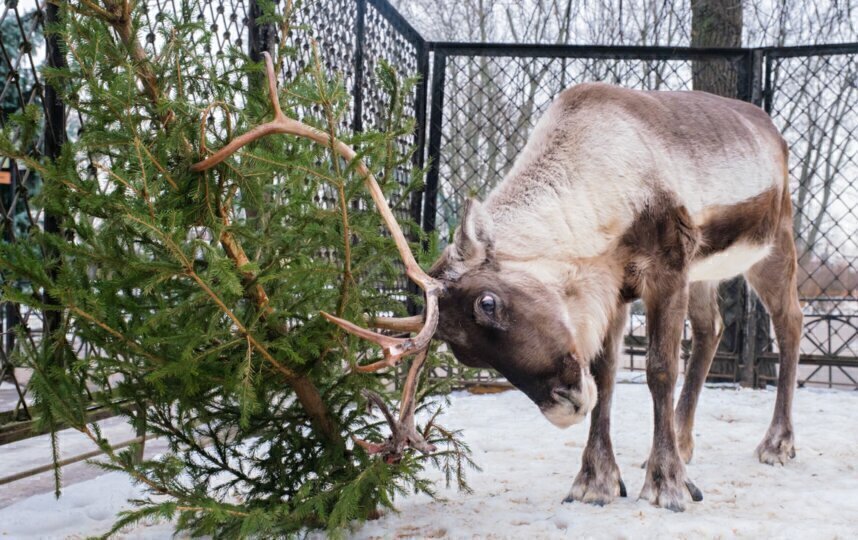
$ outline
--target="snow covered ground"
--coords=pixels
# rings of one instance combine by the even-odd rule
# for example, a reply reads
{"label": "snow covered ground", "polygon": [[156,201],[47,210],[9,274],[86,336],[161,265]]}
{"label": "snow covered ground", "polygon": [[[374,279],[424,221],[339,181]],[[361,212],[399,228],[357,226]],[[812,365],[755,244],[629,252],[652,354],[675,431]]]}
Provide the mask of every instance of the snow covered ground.
{"label": "snow covered ground", "polygon": [[[841,538],[858,537],[858,392],[805,389],[797,391],[795,406],[797,459],[786,467],[772,467],[759,464],[752,453],[768,425],[776,392],[707,387],[702,395],[697,417],[695,455],[688,474],[704,492],[704,502],[691,504],[684,514],[675,514],[636,500],[645,476],[640,464],[647,456],[652,427],[650,399],[645,384],[619,384],[615,400],[613,432],[615,451],[630,496],[605,507],[561,503],[578,469],[587,431],[585,424],[562,431],[551,426],[521,393],[513,391],[492,395],[454,394],[443,424],[462,429],[483,471],[469,474],[472,495],[441,489],[444,500],[434,501],[420,495],[397,500],[398,511],[350,531],[354,538],[450,537],[533,538],[557,537],[630,538],[762,537]],[[89,479],[77,478],[58,502],[53,499],[48,482],[42,494],[32,494],[22,485],[39,479],[0,486],[0,522],[0,538],[79,538],[104,531],[126,499],[138,493],[122,475],[113,472]],[[124,538],[169,538],[170,524],[155,524],[126,531]],[[4,490],[26,492],[16,502]]]}

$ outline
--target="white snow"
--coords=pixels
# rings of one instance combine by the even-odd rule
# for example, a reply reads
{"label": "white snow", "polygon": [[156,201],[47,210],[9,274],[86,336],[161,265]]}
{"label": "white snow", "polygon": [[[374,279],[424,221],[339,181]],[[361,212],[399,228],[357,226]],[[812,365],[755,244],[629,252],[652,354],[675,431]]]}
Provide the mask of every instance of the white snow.
{"label": "white snow", "polygon": [[[703,503],[690,503],[686,513],[673,513],[636,500],[645,476],[640,464],[648,454],[652,430],[650,398],[645,384],[619,384],[616,392],[612,433],[616,456],[630,496],[604,507],[562,502],[579,467],[587,432],[587,423],[561,431],[549,424],[523,394],[516,391],[478,396],[455,392],[442,422],[448,428],[462,428],[482,471],[468,474],[473,494],[441,489],[444,500],[434,501],[424,496],[410,496],[397,500],[398,513],[390,513],[375,521],[355,527],[351,534],[355,538],[446,537],[537,538],[553,537],[634,538],[759,537],[846,538],[858,535],[858,392],[799,389],[796,394],[794,417],[798,457],[786,467],[761,465],[752,454],[768,425],[776,392],[711,387],[703,390],[697,415],[695,456],[688,468],[689,476],[705,494]],[[67,486],[59,502],[50,493],[28,496],[0,510],[0,538],[76,538],[104,532],[112,522],[114,512],[127,506],[126,499],[139,493],[122,474],[111,473]],[[171,531],[169,523],[138,527],[125,533],[124,538],[168,538]],[[0,486],[0,491],[19,488],[21,482]],[[429,473],[443,486],[439,473]]]}

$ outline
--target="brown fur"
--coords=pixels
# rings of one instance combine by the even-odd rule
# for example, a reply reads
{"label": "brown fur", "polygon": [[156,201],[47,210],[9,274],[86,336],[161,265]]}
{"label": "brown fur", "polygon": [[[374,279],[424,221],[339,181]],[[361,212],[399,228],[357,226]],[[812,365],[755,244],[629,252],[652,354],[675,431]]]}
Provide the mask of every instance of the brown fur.
{"label": "brown fur", "polygon": [[696,253],[700,239],[700,232],[693,224],[688,212],[682,207],[677,207],[671,197],[666,194],[658,194],[646,207],[622,236],[615,257],[623,263],[623,280],[622,295],[627,301],[643,297],[647,290],[659,290],[664,279],[679,280],[684,279],[685,273]]}
{"label": "brown fur", "polygon": [[[784,185],[775,202],[773,194],[764,194],[748,206],[731,213],[735,218],[724,218],[724,225],[711,229],[723,231],[722,239],[733,235],[727,223],[741,230],[744,226],[750,230],[741,239],[770,242],[773,248],[767,257],[753,266],[746,274],[748,281],[760,297],[772,318],[779,349],[780,361],[777,397],[772,422],[763,440],[756,450],[758,458],[766,464],[784,464],[795,455],[791,413],[803,320],[798,296],[796,251],[792,235],[792,206],[787,185],[786,166]],[[712,361],[723,327],[718,309],[714,284],[692,284],[692,297],[688,309],[693,331],[693,348],[680,399],[676,408],[676,424],[679,435],[679,452],[687,464],[693,452],[693,422],[697,400]]]}
{"label": "brown fur", "polygon": [[744,202],[728,207],[714,207],[707,213],[710,217],[700,225],[701,241],[698,257],[702,258],[727,249],[732,245],[740,241],[763,246],[771,242],[779,225],[783,200],[781,189],[771,189]]}
{"label": "brown fur", "polygon": [[642,298],[646,307],[648,347],[646,368],[648,384],[652,393],[655,423],[653,445],[647,464],[646,480],[641,496],[660,506],[676,510],[684,510],[685,490],[691,491],[693,499],[699,499],[699,491],[687,478],[683,462],[679,455],[674,426],[673,393],[678,371],[679,346],[688,302],[687,272],[698,250],[700,232],[684,208],[676,206],[668,195],[661,195],[654,198],[623,236],[618,250],[626,261],[623,290]]}
{"label": "brown fur", "polygon": [[[448,292],[440,301],[441,317],[436,336],[448,343],[459,361],[471,367],[490,367],[485,359],[491,359],[491,365],[539,405],[550,401],[550,391],[559,384],[579,386],[581,367],[574,355],[574,345],[560,337],[566,335],[551,311],[545,309],[546,304],[556,303],[562,300],[536,282],[524,287],[496,281],[493,271],[485,270],[470,273],[450,285]],[[492,324],[480,319],[475,304],[485,291],[491,291],[498,300],[496,323]],[[519,351],[527,351],[529,356],[516,356]]]}
{"label": "brown fur", "polygon": [[767,258],[753,266],[747,274],[748,281],[757,293],[770,314],[778,343],[780,362],[777,397],[772,422],[764,439],[757,448],[757,454],[761,461],[771,464],[784,463],[795,456],[791,416],[792,400],[796,383],[796,373],[799,356],[801,334],[803,326],[803,316],[798,297],[796,277],[797,273],[797,261],[791,226],[792,207],[789,198],[785,195],[780,226],[776,234],[773,249]]}

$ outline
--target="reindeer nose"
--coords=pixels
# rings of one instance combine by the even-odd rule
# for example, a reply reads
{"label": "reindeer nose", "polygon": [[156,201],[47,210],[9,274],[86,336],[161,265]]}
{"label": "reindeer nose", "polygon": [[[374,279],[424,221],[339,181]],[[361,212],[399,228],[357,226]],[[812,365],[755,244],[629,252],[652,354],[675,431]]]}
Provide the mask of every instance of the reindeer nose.
{"label": "reindeer nose", "polygon": [[565,402],[572,406],[575,412],[577,413],[581,406],[580,399],[580,393],[570,385],[561,385],[556,387],[552,390],[551,394],[555,401],[560,402]]}

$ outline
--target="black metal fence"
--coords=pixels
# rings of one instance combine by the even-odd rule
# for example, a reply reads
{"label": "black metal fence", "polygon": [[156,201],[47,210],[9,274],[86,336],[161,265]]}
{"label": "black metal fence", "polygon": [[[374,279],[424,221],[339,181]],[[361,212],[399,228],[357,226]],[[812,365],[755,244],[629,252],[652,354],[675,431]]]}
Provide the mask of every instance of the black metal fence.
{"label": "black metal fence", "polygon": [[[283,65],[283,76],[290,77],[308,63],[314,44],[327,71],[338,75],[353,95],[353,107],[342,128],[357,131],[377,125],[382,115],[383,95],[373,73],[383,58],[405,75],[420,74],[408,112],[417,120],[414,134],[401,141],[403,148],[416,146],[412,167],[429,166],[426,187],[398,209],[446,242],[457,222],[463,200],[472,195],[480,196],[502,179],[542,111],[559,91],[573,84],[588,81],[605,81],[639,89],[691,90],[694,72],[718,60],[733,67],[738,97],[766,107],[792,148],[791,175],[796,214],[795,229],[801,251],[801,295],[805,304],[806,333],[802,348],[801,382],[858,387],[858,211],[858,44],[764,49],[702,49],[659,47],[600,47],[442,43],[426,41],[386,0],[320,0],[311,2],[277,4],[277,10],[294,9],[288,44],[300,55]],[[67,134],[73,138],[86,120],[53,100],[51,91],[42,84],[40,69],[45,59],[56,64],[62,60],[59,47],[43,45],[45,20],[55,15],[55,7],[44,3],[27,13],[18,3],[7,3],[0,15],[0,127],[6,127],[8,116],[30,105],[45,107],[47,123],[41,137],[30,151],[33,155],[53,155]],[[204,21],[216,35],[217,50],[209,50],[213,64],[227,68],[239,49],[253,57],[279,46],[275,29],[258,21],[261,10],[255,0],[147,0],[140,37],[149,53],[157,52],[159,25],[167,13]],[[721,379],[764,383],[773,371],[764,367],[777,356],[767,320],[740,280],[721,291],[727,327],[717,369]],[[26,370],[16,369],[15,352],[27,344],[34,346],[47,323],[43,314],[0,300],[3,336],[0,360],[0,442],[20,437],[27,425]],[[4,222],[4,242],[26,241],[27,232],[35,227],[51,227],[52,219],[30,204],[30,196],[40,188],[38,176],[14,162],[5,162],[0,173],[0,213]],[[639,368],[644,350],[644,319],[638,307],[629,322],[627,368]],[[406,183],[412,170],[396,170],[398,182]],[[335,193],[322,193],[320,204],[332,204]]]}
{"label": "black metal fence", "polygon": [[[573,83],[603,81],[643,90],[691,90],[694,77],[718,62],[729,64],[735,77],[736,97],[766,107],[791,147],[791,184],[796,211],[795,232],[800,252],[800,290],[806,318],[799,382],[858,388],[858,246],[852,232],[858,229],[858,44],[760,49],[704,49],[659,47],[546,46],[511,44],[432,43],[433,61],[428,153],[432,166],[428,177],[423,223],[426,230],[436,230],[443,241],[450,237],[465,198],[485,195],[507,172],[538,118],[556,94]],[[767,315],[740,278],[721,287],[721,303],[726,328],[711,376],[716,380],[763,384],[774,378],[777,352]],[[645,322],[641,306],[635,305],[628,325],[626,368],[641,369],[643,363],[637,359],[645,354]]]}
{"label": "black metal fence", "polygon": [[[782,132],[791,149],[790,176],[794,208],[794,232],[799,253],[799,292],[804,306],[805,324],[802,346],[803,381],[824,381],[830,386],[858,387],[858,274],[858,114],[858,44],[765,49],[764,106]],[[771,361],[777,345],[771,344],[761,359]]]}

